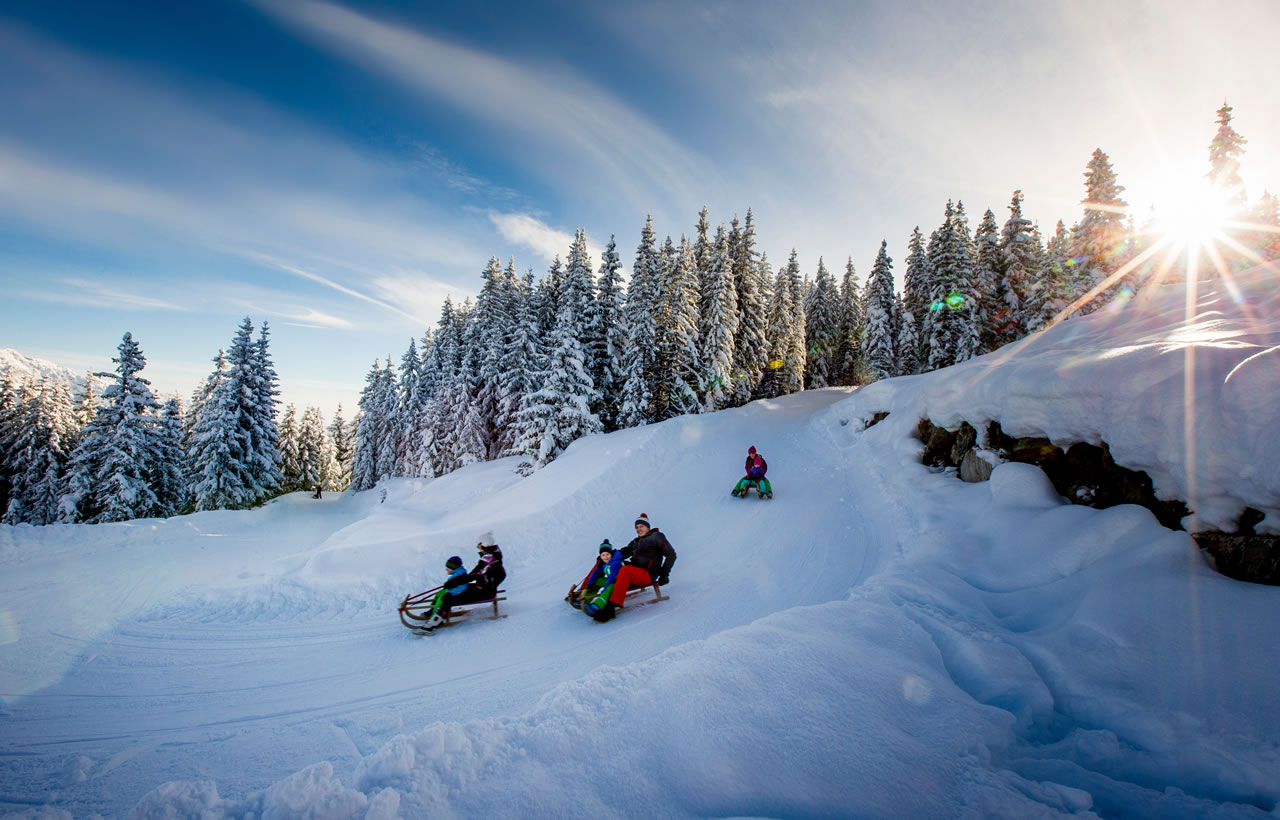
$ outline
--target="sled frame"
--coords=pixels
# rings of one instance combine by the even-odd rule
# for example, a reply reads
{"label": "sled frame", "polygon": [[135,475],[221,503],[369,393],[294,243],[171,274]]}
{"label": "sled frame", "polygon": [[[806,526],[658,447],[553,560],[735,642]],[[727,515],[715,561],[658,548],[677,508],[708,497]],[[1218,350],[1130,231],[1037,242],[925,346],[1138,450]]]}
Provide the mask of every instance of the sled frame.
{"label": "sled frame", "polygon": [[[422,624],[430,618],[435,595],[443,587],[439,586],[415,595],[407,595],[399,606],[399,616],[403,625],[418,634],[429,634]],[[486,620],[495,620],[507,617],[499,612],[499,601],[506,601],[505,590],[499,588],[497,595],[493,598],[456,605],[443,615],[445,621],[434,629],[439,629],[452,625],[456,619],[466,615],[480,607],[492,606],[492,615]]]}

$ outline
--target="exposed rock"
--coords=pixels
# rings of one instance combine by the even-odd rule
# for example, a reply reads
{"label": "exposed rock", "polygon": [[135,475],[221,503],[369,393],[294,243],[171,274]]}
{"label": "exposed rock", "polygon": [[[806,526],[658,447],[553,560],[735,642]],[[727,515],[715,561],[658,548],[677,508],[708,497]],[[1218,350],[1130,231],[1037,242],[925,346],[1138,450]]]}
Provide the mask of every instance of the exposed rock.
{"label": "exposed rock", "polygon": [[881,411],[874,414],[872,418],[865,423],[864,430],[868,429],[888,417],[890,413],[887,411]]}
{"label": "exposed rock", "polygon": [[1198,545],[1212,556],[1219,572],[1234,579],[1256,583],[1280,586],[1280,536],[1268,536],[1252,534],[1231,534],[1219,532],[1203,532],[1192,534]]}
{"label": "exposed rock", "polygon": [[977,431],[965,421],[955,435],[950,454],[950,462],[954,465],[960,465],[968,452],[973,448],[977,440]]}
{"label": "exposed rock", "polygon": [[922,458],[923,463],[931,467],[942,468],[949,466],[957,466],[951,460],[951,453],[957,433],[951,432],[934,425],[927,419],[921,419],[917,429],[919,437],[925,444],[925,451]]}
{"label": "exposed rock", "polygon": [[980,456],[978,449],[969,449],[964,455],[959,468],[959,475],[962,480],[973,483],[987,481],[990,477],[994,468],[990,462]]}

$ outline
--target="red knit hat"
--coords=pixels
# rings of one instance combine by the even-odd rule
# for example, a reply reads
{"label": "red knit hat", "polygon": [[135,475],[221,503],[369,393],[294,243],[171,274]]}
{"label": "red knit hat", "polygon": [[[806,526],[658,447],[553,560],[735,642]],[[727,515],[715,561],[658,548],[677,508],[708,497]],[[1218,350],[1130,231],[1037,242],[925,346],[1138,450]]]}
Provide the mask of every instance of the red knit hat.
{"label": "red knit hat", "polygon": [[748,450],[748,455],[752,455],[756,454],[756,449],[754,446],[750,446]]}

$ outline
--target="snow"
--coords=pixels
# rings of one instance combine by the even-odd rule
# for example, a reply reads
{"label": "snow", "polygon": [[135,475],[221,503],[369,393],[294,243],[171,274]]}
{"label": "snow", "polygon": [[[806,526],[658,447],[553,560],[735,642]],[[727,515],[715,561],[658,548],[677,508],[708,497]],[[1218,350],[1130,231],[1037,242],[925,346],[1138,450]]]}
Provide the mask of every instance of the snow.
{"label": "snow", "polygon": [[[437,480],[398,480],[358,495],[289,495],[252,512],[206,512],[169,520],[0,528],[0,812],[20,816],[391,818],[505,816],[1274,817],[1280,797],[1280,705],[1273,694],[1280,661],[1280,591],[1217,575],[1185,533],[1166,530],[1142,507],[1099,510],[1064,503],[1037,467],[1000,463],[987,483],[969,485],[920,465],[914,429],[921,415],[944,425],[998,419],[1008,433],[1109,443],[1118,464],[1151,472],[1159,495],[1187,499],[1205,525],[1229,526],[1244,505],[1265,511],[1270,532],[1280,519],[1278,422],[1280,298],[1262,273],[1239,276],[1239,295],[1202,281],[1188,330],[1182,286],[1148,290],[1119,310],[1068,321],[1021,346],[928,375],[890,380],[856,391],[825,389],[582,440],[528,479],[513,474],[516,458],[474,465]],[[679,551],[667,600],[599,625],[564,604],[563,595],[589,566],[601,537],[623,544],[643,511]],[[447,555],[466,556],[482,531],[493,530],[507,558],[507,619],[459,624],[425,639],[409,635],[394,616],[401,597],[439,583]],[[749,444],[767,456],[776,497],[770,502],[729,497]]]}

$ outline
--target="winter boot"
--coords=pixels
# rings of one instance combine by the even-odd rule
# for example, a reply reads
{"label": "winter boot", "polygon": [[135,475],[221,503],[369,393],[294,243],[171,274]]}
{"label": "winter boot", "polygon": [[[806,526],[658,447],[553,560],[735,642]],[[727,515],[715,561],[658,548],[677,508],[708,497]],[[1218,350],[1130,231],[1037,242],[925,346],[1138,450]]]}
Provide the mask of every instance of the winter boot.
{"label": "winter boot", "polygon": [[607,602],[597,611],[591,615],[598,622],[606,622],[613,619],[615,616],[617,605],[611,602]]}
{"label": "winter boot", "polygon": [[426,622],[422,628],[428,631],[431,631],[445,623],[445,618],[438,613],[431,616]]}

